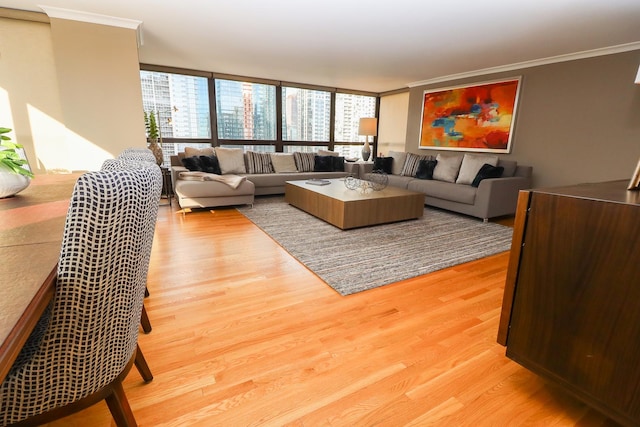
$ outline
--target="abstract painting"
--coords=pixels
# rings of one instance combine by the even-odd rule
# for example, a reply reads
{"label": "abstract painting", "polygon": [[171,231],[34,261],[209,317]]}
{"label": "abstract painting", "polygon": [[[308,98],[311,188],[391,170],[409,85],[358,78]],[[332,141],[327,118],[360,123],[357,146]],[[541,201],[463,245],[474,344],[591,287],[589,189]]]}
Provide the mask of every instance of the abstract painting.
{"label": "abstract painting", "polygon": [[520,83],[520,77],[508,80],[494,81],[466,86],[459,86],[433,90],[426,90],[423,97],[422,116],[419,145],[420,149],[453,150],[504,153],[509,153],[511,149],[512,136]]}

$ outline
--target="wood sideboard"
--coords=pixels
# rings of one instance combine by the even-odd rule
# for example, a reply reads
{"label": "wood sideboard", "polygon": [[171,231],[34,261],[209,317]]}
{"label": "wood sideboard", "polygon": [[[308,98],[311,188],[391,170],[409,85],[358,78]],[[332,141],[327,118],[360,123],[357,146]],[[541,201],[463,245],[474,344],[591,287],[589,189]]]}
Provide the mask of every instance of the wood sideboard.
{"label": "wood sideboard", "polygon": [[619,423],[631,426],[640,426],[640,192],[626,190],[628,180],[520,191],[497,342],[506,346],[506,356],[537,374],[559,385],[572,394]]}

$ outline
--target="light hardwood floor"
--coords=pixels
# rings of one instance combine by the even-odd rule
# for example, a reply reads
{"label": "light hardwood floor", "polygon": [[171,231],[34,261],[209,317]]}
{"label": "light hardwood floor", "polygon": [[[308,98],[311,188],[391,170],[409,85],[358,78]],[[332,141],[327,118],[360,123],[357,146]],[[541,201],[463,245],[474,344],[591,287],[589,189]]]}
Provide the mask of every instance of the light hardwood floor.
{"label": "light hardwood floor", "polygon": [[[125,390],[140,426],[611,426],[614,424],[505,357],[505,351],[496,339],[508,254],[502,254],[347,297],[339,295],[232,208],[179,214],[176,207],[161,206],[154,244],[146,305],[154,331],[140,337],[140,344],[156,379],[145,385],[134,368],[125,381]],[[50,426],[108,426],[113,424],[106,405],[102,403],[55,423]]]}

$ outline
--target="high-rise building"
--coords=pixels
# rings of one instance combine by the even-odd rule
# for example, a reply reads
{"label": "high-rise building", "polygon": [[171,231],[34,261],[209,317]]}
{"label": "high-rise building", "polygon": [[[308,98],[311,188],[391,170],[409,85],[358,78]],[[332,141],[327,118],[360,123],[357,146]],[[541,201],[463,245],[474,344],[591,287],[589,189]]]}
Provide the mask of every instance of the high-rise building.
{"label": "high-rise building", "polygon": [[148,71],[140,71],[141,79],[144,112],[154,112],[157,116],[157,122],[162,137],[198,138],[210,138],[210,130],[208,87],[206,78]]}

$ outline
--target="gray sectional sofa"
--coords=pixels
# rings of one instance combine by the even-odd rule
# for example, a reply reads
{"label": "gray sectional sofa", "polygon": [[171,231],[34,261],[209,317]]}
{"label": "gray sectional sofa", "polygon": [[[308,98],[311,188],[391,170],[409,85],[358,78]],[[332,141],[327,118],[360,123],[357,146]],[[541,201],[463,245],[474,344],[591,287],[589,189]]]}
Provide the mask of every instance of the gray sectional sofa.
{"label": "gray sectional sofa", "polygon": [[[514,161],[502,159],[492,155],[464,153],[440,154],[436,156],[428,156],[392,151],[387,158],[376,158],[376,167],[380,168],[383,162],[389,185],[425,193],[425,205],[444,209],[487,220],[490,218],[515,214],[519,190],[531,188],[532,166],[519,165]],[[238,149],[232,153],[236,160],[232,161],[226,156],[234,149],[215,149],[215,154],[220,161],[220,175],[213,175],[217,180],[202,179],[197,172],[191,172],[184,166],[183,159],[213,153],[212,148],[204,152],[191,150],[172,157],[172,175],[174,191],[181,208],[199,208],[245,204],[252,204],[256,195],[284,194],[286,181],[314,178],[337,178],[360,173],[365,175],[375,167],[370,163],[365,165],[339,162],[345,169],[314,171],[314,161],[326,158],[325,153],[317,158],[311,153],[288,154],[278,153],[243,153]],[[500,178],[487,177],[479,180],[480,170],[486,168],[492,173],[500,169]],[[419,168],[429,164],[427,177]],[[235,187],[224,180],[233,177]]]}
{"label": "gray sectional sofa", "polygon": [[[444,209],[487,220],[496,217],[515,214],[519,190],[531,188],[532,183],[532,166],[518,165],[516,161],[502,159],[492,155],[463,153],[449,154],[440,154],[433,156],[391,151],[388,156],[392,159],[388,177],[389,185],[425,193],[425,205]],[[503,169],[500,178],[482,178],[476,186],[472,185],[480,169],[486,162]],[[422,160],[435,162],[431,177],[420,179],[415,176]],[[443,172],[439,171],[439,167],[444,167]],[[369,168],[374,169],[372,164]]]}

